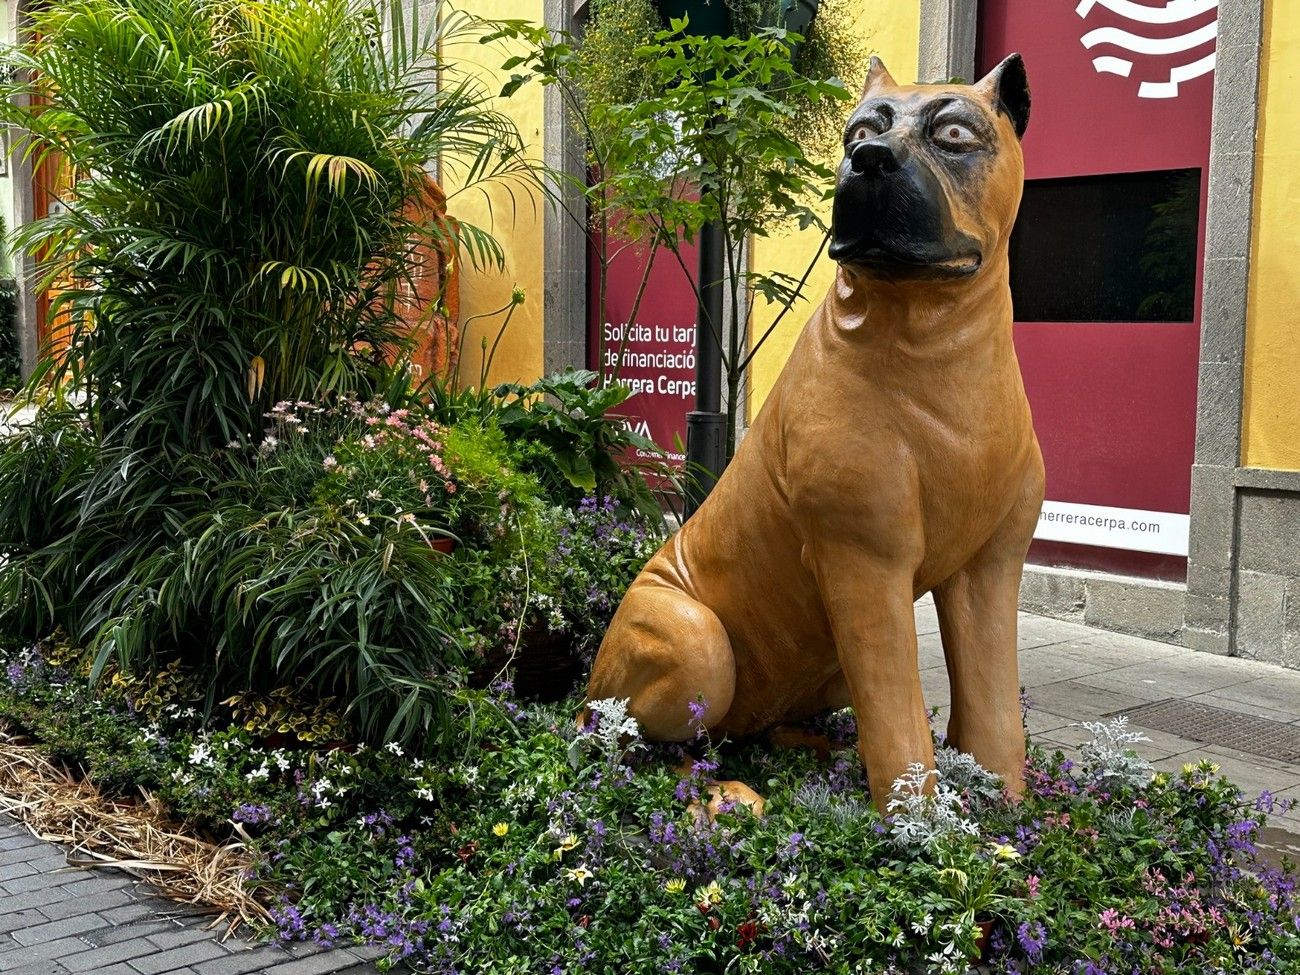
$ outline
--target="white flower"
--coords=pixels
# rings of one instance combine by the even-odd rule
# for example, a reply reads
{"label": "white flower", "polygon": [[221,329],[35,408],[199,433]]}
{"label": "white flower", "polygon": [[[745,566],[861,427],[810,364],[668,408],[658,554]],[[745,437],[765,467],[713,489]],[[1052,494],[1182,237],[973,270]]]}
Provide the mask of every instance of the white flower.
{"label": "white flower", "polygon": [[325,471],[330,472],[334,471],[339,467],[339,463],[333,455],[328,455],[323,460],[322,465]]}
{"label": "white flower", "polygon": [[574,868],[566,869],[564,875],[566,879],[577,882],[581,886],[585,886],[585,883],[595,875],[584,866],[579,866]]}
{"label": "white flower", "polygon": [[380,491],[377,489],[372,489],[366,493],[367,500],[380,500],[382,496]]}
{"label": "white flower", "polygon": [[264,760],[259,768],[247,773],[246,778],[250,782],[262,779],[267,779],[269,776],[269,771],[266,763]]}
{"label": "white flower", "polygon": [[923,936],[929,929],[933,922],[933,914],[927,913],[920,921],[913,921],[911,925],[915,933]]}
{"label": "white flower", "polygon": [[398,742],[389,742],[383,747],[388,751],[394,755],[400,757],[404,755],[404,751]]}
{"label": "white flower", "polygon": [[435,795],[431,788],[425,787],[420,787],[415,790],[416,797],[428,801],[434,801]]}
{"label": "white flower", "polygon": [[188,759],[189,763],[193,765],[205,765],[210,766],[214,765],[213,754],[209,746],[205,743],[196,743],[191,747]]}

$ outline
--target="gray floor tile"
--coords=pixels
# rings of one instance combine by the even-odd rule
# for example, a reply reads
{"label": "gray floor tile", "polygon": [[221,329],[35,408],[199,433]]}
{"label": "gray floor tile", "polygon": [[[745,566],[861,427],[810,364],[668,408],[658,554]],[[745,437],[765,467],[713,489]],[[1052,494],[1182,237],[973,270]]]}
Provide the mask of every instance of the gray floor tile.
{"label": "gray floor tile", "polygon": [[1105,670],[1104,666],[1091,662],[1085,658],[1073,656],[1061,645],[1049,645],[1021,653],[1019,658],[1020,684],[1029,690],[1031,699],[1036,687],[1094,675]]}
{"label": "gray floor tile", "polygon": [[225,957],[230,953],[215,941],[201,941],[164,951],[160,950],[132,961],[132,967],[141,975],[167,975],[176,970],[194,966],[210,960]]}
{"label": "gray floor tile", "polygon": [[1132,708],[1148,702],[1144,699],[1116,691],[1099,688],[1082,680],[1069,680],[1037,686],[1027,693],[1032,705],[1046,711],[1076,720],[1098,720],[1104,715]]}
{"label": "gray floor tile", "polygon": [[932,668],[921,672],[920,676],[926,707],[944,707],[950,702],[950,693],[946,670],[942,668]]}
{"label": "gray floor tile", "polygon": [[1025,614],[1021,614],[1018,621],[1018,636],[1020,648],[1025,649],[1075,640],[1083,640],[1096,633],[1094,629],[1078,624]]}

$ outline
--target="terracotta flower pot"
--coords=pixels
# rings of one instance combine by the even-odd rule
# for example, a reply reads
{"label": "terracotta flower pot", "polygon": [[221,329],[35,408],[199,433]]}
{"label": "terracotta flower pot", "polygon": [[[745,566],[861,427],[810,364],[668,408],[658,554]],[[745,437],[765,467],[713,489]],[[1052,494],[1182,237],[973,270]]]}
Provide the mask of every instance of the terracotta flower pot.
{"label": "terracotta flower pot", "polygon": [[439,537],[429,540],[428,544],[435,551],[445,554],[452,554],[457,546],[457,540],[450,537]]}
{"label": "terracotta flower pot", "polygon": [[995,922],[992,918],[981,920],[977,919],[976,923],[979,933],[975,942],[979,953],[978,961],[982,963],[990,961],[990,935]]}

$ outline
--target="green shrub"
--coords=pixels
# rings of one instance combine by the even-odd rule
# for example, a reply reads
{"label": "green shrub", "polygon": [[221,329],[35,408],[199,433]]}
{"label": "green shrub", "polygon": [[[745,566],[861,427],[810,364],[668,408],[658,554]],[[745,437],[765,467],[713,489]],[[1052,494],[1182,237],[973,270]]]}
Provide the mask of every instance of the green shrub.
{"label": "green shrub", "polygon": [[589,666],[625,591],[665,539],[661,521],[650,521],[610,498],[585,497],[576,509],[560,508],[552,509],[554,542],[547,550],[541,573],[541,588],[552,596],[559,618],[554,625],[570,633],[575,653]]}
{"label": "green shrub", "polygon": [[[528,457],[530,468],[536,472],[551,495],[574,507],[587,495],[609,495],[653,518],[660,513],[659,504],[647,481],[647,475],[662,480],[666,487],[672,480],[671,472],[662,462],[663,450],[631,428],[626,418],[614,412],[633,392],[620,384],[600,385],[596,372],[575,370],[544,377],[530,385],[505,384],[496,393],[507,400],[498,408],[497,421],[511,439],[544,446],[547,451]],[[644,459],[638,460],[631,455],[638,450]]]}
{"label": "green shrub", "polygon": [[21,228],[19,242],[42,253],[50,272],[78,284],[60,293],[59,304],[71,317],[71,353],[45,369],[50,377],[75,383],[93,402],[97,422],[120,442],[174,451],[204,451],[256,433],[271,404],[341,391],[368,397],[387,383],[386,353],[402,349],[404,328],[392,302],[393,289],[409,276],[409,240],[415,232],[436,238],[477,264],[501,262],[501,250],[487,234],[463,222],[412,224],[404,205],[423,191],[431,159],[467,184],[521,172],[518,134],[509,120],[488,105],[489,93],[443,54],[474,38],[475,24],[462,14],[424,19],[416,2],[351,0],[66,0],[32,10],[32,43],[4,54],[14,80],[0,86],[0,118],[30,132],[29,153],[57,153],[75,177],[69,200],[59,212]]}

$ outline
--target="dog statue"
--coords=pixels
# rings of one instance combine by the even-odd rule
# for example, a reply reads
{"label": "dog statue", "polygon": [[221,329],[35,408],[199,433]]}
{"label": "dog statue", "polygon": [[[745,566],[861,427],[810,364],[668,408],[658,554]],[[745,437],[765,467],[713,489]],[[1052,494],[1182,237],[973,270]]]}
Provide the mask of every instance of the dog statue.
{"label": "dog statue", "polygon": [[878,59],[872,60],[862,99],[849,118],[834,200],[831,257],[839,263],[835,283],[808,323],[737,454],[701,507],[647,564],[622,601],[598,652],[587,688],[588,700],[624,697],[649,738],[680,742],[696,733],[691,714],[703,700],[710,733],[741,737],[834,708],[853,706],[873,799],[883,809],[896,778],[913,762],[932,768],[935,761],[919,675],[913,603],[923,593],[934,592],[952,695],[948,740],[1002,778],[1013,795],[1023,790],[1024,749],[1017,663],[1017,601],[1023,564],[1043,499],[1044,471],[1013,344],[1008,244],[1023,188],[1022,137],[1031,100],[1022,59],[1013,54],[976,85],[898,85]]}

